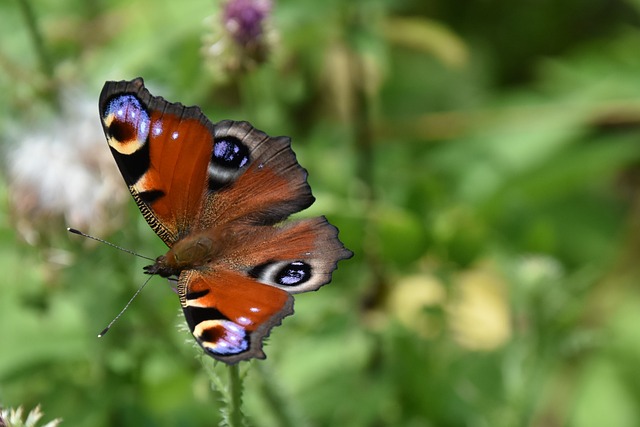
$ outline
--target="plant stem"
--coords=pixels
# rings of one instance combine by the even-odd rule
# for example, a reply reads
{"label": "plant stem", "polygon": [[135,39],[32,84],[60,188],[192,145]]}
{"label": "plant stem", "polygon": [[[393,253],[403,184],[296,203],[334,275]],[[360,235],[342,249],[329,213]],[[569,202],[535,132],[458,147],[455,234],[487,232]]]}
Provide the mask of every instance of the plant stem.
{"label": "plant stem", "polygon": [[48,53],[45,48],[42,36],[29,0],[18,0],[18,2],[25,20],[42,69],[43,73],[49,80],[53,78],[53,68]]}
{"label": "plant stem", "polygon": [[229,427],[240,427],[244,425],[243,420],[243,415],[241,410],[242,396],[242,391],[243,385],[240,376],[238,364],[228,366],[229,380],[229,392],[228,411],[229,409],[228,417]]}
{"label": "plant stem", "polygon": [[[365,184],[364,203],[366,207],[366,212],[375,212],[378,202],[374,172],[377,159],[375,153],[375,143],[377,135],[374,131],[376,122],[374,106],[378,93],[369,87],[367,67],[372,67],[367,64],[363,48],[352,41],[350,60],[350,73],[352,77],[352,87],[354,102],[354,139],[359,161],[357,172],[359,180]],[[381,254],[381,245],[372,214],[365,215],[363,227],[364,231],[364,259],[372,275],[372,284],[365,298],[364,306],[368,308],[379,304],[384,295],[388,280]],[[365,34],[367,22],[364,3],[354,3],[354,8],[347,18],[350,32],[354,34]]]}

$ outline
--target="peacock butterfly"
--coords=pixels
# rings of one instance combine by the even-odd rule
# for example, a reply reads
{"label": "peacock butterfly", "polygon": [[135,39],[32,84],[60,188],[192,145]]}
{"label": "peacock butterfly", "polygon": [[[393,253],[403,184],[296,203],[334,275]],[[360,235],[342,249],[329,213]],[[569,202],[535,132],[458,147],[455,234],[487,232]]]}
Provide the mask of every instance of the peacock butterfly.
{"label": "peacock butterfly", "polygon": [[263,340],[283,318],[293,313],[293,298],[291,294],[315,290],[329,282],[338,262],[354,255],[338,240],[338,230],[323,217],[285,221],[289,216],[310,206],[315,200],[306,179],[308,172],[298,164],[288,137],[271,137],[244,122],[224,120],[214,124],[206,118],[198,106],[187,107],[150,94],[140,77],[131,81],[106,82],[99,98],[99,113],[108,144],[123,177],[143,216],[151,227],[170,249],[143,270],[148,274],[156,274],[176,281],[179,298],[188,326],[199,345],[211,356],[228,364],[251,358],[266,358],[262,348]]}

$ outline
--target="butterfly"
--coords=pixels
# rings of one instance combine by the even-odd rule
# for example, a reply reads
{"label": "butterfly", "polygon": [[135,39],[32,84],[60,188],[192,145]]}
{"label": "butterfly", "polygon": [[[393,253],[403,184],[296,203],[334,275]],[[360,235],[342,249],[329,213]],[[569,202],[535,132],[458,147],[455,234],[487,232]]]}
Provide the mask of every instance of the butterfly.
{"label": "butterfly", "polygon": [[168,102],[163,97],[150,95],[141,77],[130,81],[106,82],[99,97],[99,113],[106,138],[117,165],[142,215],[169,250],[144,269],[147,274],[158,275],[176,281],[179,298],[187,324],[196,341],[208,355],[229,365],[251,358],[264,359],[263,340],[287,316],[293,313],[293,294],[315,290],[330,282],[338,262],[354,255],[338,240],[338,230],[323,217],[284,221],[292,214],[308,208],[314,201],[305,170],[298,163],[288,137],[271,137],[244,121],[223,120],[214,124],[197,107]]}

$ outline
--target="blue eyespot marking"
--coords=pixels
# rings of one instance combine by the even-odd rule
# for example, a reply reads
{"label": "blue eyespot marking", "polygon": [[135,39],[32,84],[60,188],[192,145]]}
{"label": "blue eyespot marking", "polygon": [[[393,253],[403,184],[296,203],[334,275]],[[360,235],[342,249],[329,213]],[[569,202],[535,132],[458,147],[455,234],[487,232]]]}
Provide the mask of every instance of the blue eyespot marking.
{"label": "blue eyespot marking", "polygon": [[228,320],[210,320],[202,322],[203,324],[199,325],[199,329],[200,335],[196,337],[201,340],[202,344],[205,349],[213,354],[222,355],[228,355],[237,354],[247,350],[249,345],[246,331],[243,327],[236,323]]}
{"label": "blue eyespot marking", "polygon": [[[113,119],[109,125],[108,130],[109,134],[117,141],[123,143],[128,141],[137,140],[140,144],[147,140],[150,129],[150,119],[149,115],[135,96],[129,94],[117,96],[111,99],[106,108],[105,113],[105,118],[113,114]],[[157,127],[153,132],[158,132]]]}
{"label": "blue eyespot marking", "polygon": [[218,165],[228,168],[239,169],[245,166],[249,160],[249,155],[247,147],[240,142],[237,138],[231,137],[226,137],[226,138],[215,141],[212,156],[212,161]]}
{"label": "blue eyespot marking", "polygon": [[309,280],[311,276],[311,266],[308,264],[301,261],[294,261],[284,266],[277,274],[275,278],[275,282],[281,285],[288,286],[296,286]]}

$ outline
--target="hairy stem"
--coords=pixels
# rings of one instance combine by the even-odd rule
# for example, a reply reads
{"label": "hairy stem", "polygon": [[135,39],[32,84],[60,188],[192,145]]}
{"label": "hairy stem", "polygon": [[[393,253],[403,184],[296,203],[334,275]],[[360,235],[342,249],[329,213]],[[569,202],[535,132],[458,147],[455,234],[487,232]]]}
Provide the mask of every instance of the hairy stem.
{"label": "hairy stem", "polygon": [[240,427],[244,425],[243,420],[243,415],[241,410],[242,400],[242,392],[243,386],[238,364],[227,367],[229,375],[229,386],[228,415],[228,419],[229,427]]}

